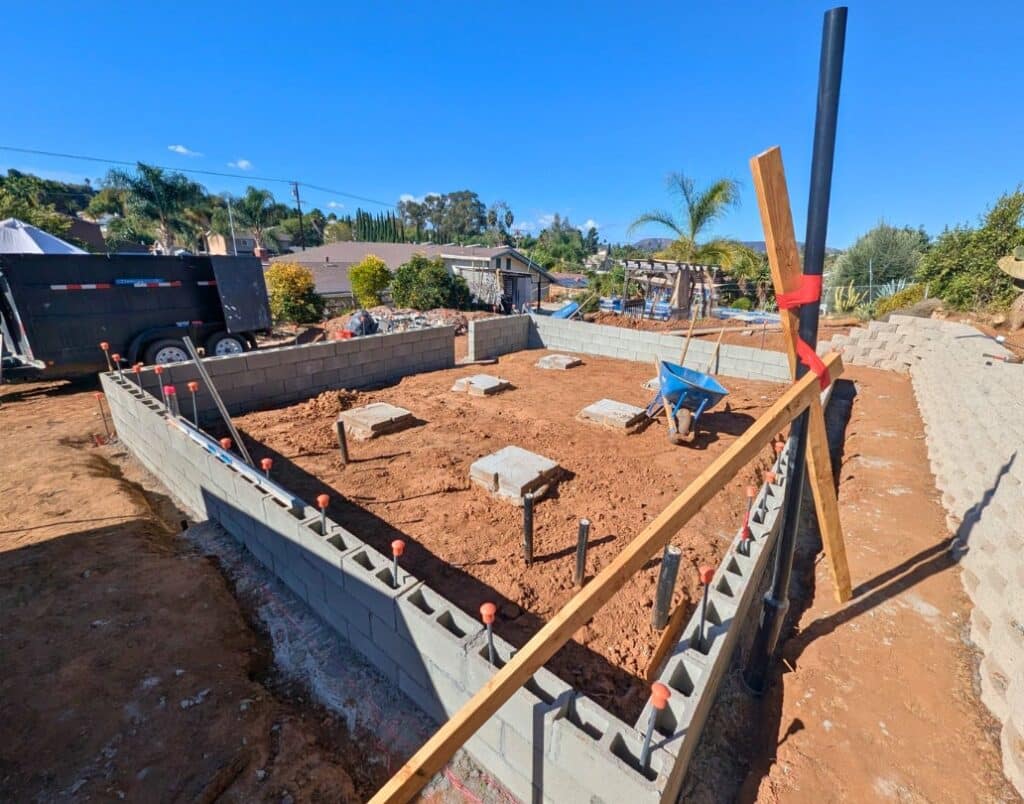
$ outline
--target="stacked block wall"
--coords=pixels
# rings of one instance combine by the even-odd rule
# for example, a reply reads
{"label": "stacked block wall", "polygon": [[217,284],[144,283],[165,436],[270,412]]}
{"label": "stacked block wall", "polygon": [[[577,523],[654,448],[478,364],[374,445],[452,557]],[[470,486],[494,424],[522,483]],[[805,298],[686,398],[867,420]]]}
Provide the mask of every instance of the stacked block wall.
{"label": "stacked block wall", "polygon": [[[230,413],[236,414],[270,406],[292,403],[331,389],[370,387],[411,374],[454,367],[454,327],[438,327],[411,331],[286,347],[263,349],[242,354],[203,359],[204,365]],[[165,365],[159,381],[150,366],[140,374],[143,388],[159,397],[158,384],[175,385],[181,412],[191,418],[192,404],[186,383],[200,378],[192,361]],[[196,398],[200,421],[216,419],[219,415],[208,389],[201,387]],[[135,375],[125,371],[125,377],[134,381]]]}
{"label": "stacked block wall", "polygon": [[[113,372],[101,377],[116,429],[123,443],[194,517],[215,520],[426,712],[441,723],[453,714],[486,682],[494,670],[486,659],[486,636],[476,618],[457,608],[440,594],[403,570],[397,589],[390,582],[390,557],[380,554],[340,524],[330,521],[324,535],[318,512],[301,500],[285,505],[290,493],[245,468],[210,441],[188,437],[189,426],[173,419],[159,399]],[[658,719],[649,770],[639,769],[638,757],[649,712],[644,711],[634,726],[623,722],[546,670],[539,671],[465,746],[478,762],[520,799],[560,802],[674,802],[738,636],[753,601],[778,532],[783,485],[761,487],[752,528],[754,539],[749,555],[739,555],[734,542],[713,581],[710,602],[712,624],[705,645],[695,645],[696,614],[684,630],[660,677],[674,690],[670,706]],[[297,353],[322,362],[326,351],[295,346],[294,351],[277,357],[276,365],[289,365],[295,376],[311,377],[290,356]],[[232,401],[232,406],[264,406],[273,400],[256,396],[258,388]],[[506,662],[515,649],[496,638],[498,662]],[[784,485],[788,453],[784,452],[775,466]]]}
{"label": "stacked block wall", "polygon": [[526,349],[529,341],[530,315],[511,315],[471,321],[468,328],[468,355],[470,360],[483,360]]}
{"label": "stacked block wall", "polygon": [[[529,347],[596,355],[652,364],[657,359],[678,363],[685,338],[678,336],[540,316],[532,316]],[[750,347],[721,344],[716,365],[711,366],[712,373],[742,378],[783,382],[788,382],[790,378],[788,362],[784,353],[768,351]],[[702,371],[706,369],[715,349],[715,338],[691,340],[684,365]]]}

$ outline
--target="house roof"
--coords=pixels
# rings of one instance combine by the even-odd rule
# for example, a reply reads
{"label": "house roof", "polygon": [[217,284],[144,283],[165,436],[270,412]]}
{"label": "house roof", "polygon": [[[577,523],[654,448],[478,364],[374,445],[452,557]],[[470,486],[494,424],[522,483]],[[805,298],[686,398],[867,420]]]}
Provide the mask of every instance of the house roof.
{"label": "house roof", "polygon": [[383,260],[389,269],[394,270],[411,259],[417,253],[427,256],[462,257],[488,260],[508,254],[517,258],[554,283],[553,278],[545,269],[511,246],[485,247],[449,245],[428,243],[422,244],[348,241],[334,243],[274,257],[272,261],[296,262],[311,268],[317,265],[338,264],[346,266],[357,263],[371,253]]}

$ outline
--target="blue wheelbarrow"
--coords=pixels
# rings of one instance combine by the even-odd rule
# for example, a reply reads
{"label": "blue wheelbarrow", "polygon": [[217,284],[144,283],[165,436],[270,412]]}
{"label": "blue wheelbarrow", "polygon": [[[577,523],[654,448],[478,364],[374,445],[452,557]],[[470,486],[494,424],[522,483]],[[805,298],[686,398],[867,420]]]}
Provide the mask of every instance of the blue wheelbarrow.
{"label": "blue wheelbarrow", "polygon": [[668,418],[669,438],[674,443],[681,443],[688,434],[695,433],[701,416],[720,402],[729,392],[718,381],[708,374],[665,361],[658,361],[659,392],[647,407],[647,415],[654,419],[663,408]]}

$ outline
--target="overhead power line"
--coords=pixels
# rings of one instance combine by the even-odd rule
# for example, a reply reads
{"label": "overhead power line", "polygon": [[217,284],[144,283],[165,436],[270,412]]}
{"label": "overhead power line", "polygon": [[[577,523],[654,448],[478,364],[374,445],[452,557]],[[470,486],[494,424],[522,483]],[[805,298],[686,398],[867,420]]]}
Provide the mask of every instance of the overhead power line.
{"label": "overhead power line", "polygon": [[[383,201],[332,188],[325,187],[291,179],[287,179],[200,169],[151,165],[162,170],[251,181],[279,183],[289,185],[298,184],[310,190],[325,193],[384,207],[393,208],[396,203]],[[113,165],[135,167],[139,161],[120,160],[86,155],[58,152],[4,145],[0,145],[0,151],[5,151],[25,154],[67,159]]]}

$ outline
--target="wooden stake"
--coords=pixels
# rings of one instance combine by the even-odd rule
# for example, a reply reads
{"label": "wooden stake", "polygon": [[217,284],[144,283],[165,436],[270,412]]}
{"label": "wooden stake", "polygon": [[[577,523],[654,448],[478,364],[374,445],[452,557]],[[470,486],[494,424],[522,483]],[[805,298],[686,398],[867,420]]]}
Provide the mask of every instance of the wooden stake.
{"label": "wooden stake", "polygon": [[691,317],[689,326],[685,341],[682,350],[680,361],[681,366],[685,366],[685,361],[694,330],[694,326],[697,318],[696,313],[691,310]]}
{"label": "wooden stake", "polygon": [[[767,253],[776,294],[797,291],[801,280],[802,270],[793,224],[780,148],[774,147],[753,158],[750,163],[763,226]],[[807,457],[809,481],[815,502],[818,521],[834,587],[836,601],[846,603],[853,594],[840,519],[823,414],[820,401],[810,407]],[[796,310],[781,310],[780,315],[792,376],[796,376],[797,357],[796,348],[799,326]]]}
{"label": "wooden stake", "polygon": [[[659,550],[709,501],[772,440],[776,433],[812,404],[820,392],[818,377],[810,372],[789,387],[769,409],[722,453],[604,569],[550,620],[448,721],[417,752],[371,799],[371,804],[407,802],[445,765],[459,748],[519,689],[644,566],[650,557]],[[842,374],[842,363],[838,354],[830,354],[824,360],[834,378]]]}
{"label": "wooden stake", "polygon": [[712,365],[716,369],[714,373],[717,373],[717,362],[720,351],[721,344],[726,327],[724,325],[719,333],[714,350],[709,360],[704,373],[706,374],[711,373]]}

